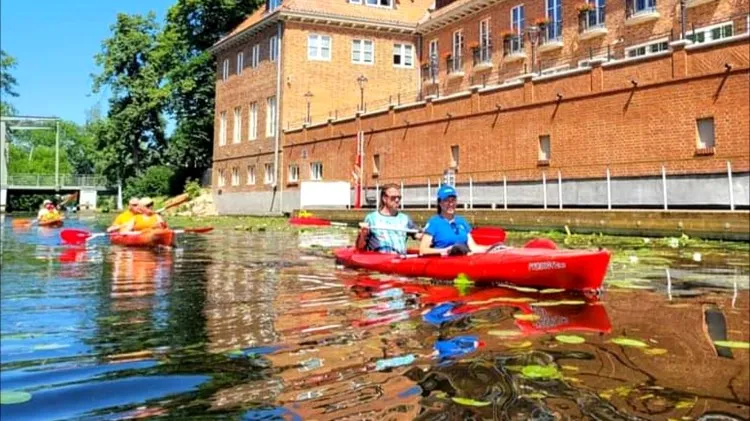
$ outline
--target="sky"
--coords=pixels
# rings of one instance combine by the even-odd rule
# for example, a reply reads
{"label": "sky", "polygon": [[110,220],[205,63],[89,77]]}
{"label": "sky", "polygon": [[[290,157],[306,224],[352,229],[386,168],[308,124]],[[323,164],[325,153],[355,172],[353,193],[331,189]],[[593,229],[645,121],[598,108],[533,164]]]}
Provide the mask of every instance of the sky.
{"label": "sky", "polygon": [[100,103],[102,112],[106,112],[107,90],[97,94],[92,93],[92,81],[91,74],[99,71],[94,61],[94,55],[101,51],[101,42],[110,36],[110,26],[115,22],[117,13],[145,14],[153,10],[157,15],[158,21],[162,23],[167,10],[176,0],[1,0],[0,4],[0,47],[8,54],[16,58],[18,66],[10,72],[16,77],[18,84],[16,88],[19,97],[5,99],[12,103],[20,115],[55,116],[81,124],[85,122],[87,110]]}

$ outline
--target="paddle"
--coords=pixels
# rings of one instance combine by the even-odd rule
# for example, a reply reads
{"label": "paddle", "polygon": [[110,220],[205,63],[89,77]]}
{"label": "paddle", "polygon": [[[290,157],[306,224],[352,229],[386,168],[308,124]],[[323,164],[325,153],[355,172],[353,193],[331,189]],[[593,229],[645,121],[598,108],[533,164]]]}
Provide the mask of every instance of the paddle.
{"label": "paddle", "polygon": [[166,201],[163,207],[157,210],[156,213],[162,213],[167,210],[185,203],[191,200],[187,193],[182,194],[177,196],[173,198]]}
{"label": "paddle", "polygon": [[[64,243],[74,245],[84,244],[94,238],[117,234],[118,235],[140,235],[140,232],[130,232],[120,233],[116,232],[110,233],[103,232],[99,233],[91,233],[85,230],[71,229],[65,229],[61,231],[60,236]],[[201,227],[197,228],[189,228],[174,230],[172,231],[176,234],[189,233],[204,233],[212,231],[214,227]]]}
{"label": "paddle", "polygon": [[[471,235],[475,243],[482,246],[492,246],[504,242],[507,236],[506,232],[502,228],[496,227],[480,227],[472,230]],[[522,248],[534,248],[557,249],[557,245],[551,240],[544,238],[538,238],[528,241]],[[417,233],[421,231],[414,229],[409,229],[381,226],[374,226],[369,228],[372,229],[408,233]]]}

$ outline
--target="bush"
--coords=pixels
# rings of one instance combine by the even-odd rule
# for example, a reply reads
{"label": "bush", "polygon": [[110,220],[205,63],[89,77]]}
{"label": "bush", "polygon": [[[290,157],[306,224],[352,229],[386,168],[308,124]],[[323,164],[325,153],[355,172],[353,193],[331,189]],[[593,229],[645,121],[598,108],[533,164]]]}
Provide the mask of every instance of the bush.
{"label": "bush", "polygon": [[171,167],[165,166],[155,166],[148,168],[140,177],[131,177],[126,181],[126,185],[123,191],[123,199],[127,200],[132,197],[136,197],[140,198],[146,196],[154,197],[155,196],[166,196],[171,193],[170,188],[175,172]]}
{"label": "bush", "polygon": [[185,184],[184,191],[188,196],[191,200],[196,198],[201,195],[202,190],[201,186],[198,181],[188,178]]}

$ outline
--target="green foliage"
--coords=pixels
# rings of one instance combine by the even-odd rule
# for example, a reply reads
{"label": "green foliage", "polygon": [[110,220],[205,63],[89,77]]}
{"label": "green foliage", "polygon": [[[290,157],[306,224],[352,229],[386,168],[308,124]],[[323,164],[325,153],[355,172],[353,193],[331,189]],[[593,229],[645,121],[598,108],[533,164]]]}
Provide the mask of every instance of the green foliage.
{"label": "green foliage", "polygon": [[[22,146],[11,144],[9,148],[8,170],[10,174],[26,174],[49,175],[55,173],[55,151],[54,147],[44,146],[26,148]],[[72,174],[72,168],[67,157],[66,151],[61,148],[60,153],[60,174]]]}
{"label": "green foliage", "polygon": [[167,166],[151,166],[140,176],[136,177],[132,177],[126,181],[126,186],[123,192],[124,197],[128,198],[133,197],[141,197],[148,196],[153,198],[155,196],[165,196],[171,194],[172,179],[174,176],[174,169]]}
{"label": "green foliage", "polygon": [[8,197],[7,210],[10,212],[37,212],[45,199],[51,199],[49,195],[39,194],[9,194]]}
{"label": "green foliage", "polygon": [[16,67],[17,63],[15,58],[7,54],[4,50],[0,49],[0,99],[0,115],[12,115],[16,113],[15,108],[9,103],[5,101],[6,98],[11,97],[17,97],[18,93],[14,90],[17,86],[17,81],[10,71]]}
{"label": "green foliage", "polygon": [[198,181],[188,178],[185,183],[184,192],[188,194],[188,196],[191,200],[196,198],[201,195],[202,189],[200,184]]}

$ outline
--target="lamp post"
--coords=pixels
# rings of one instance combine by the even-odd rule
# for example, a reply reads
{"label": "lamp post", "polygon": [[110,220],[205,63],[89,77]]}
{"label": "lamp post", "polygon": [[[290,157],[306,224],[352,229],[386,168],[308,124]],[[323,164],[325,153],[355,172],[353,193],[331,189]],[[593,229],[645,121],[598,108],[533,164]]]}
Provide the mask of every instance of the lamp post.
{"label": "lamp post", "polygon": [[311,104],[311,98],[314,96],[310,90],[308,88],[308,91],[303,95],[306,99],[307,103],[307,112],[306,121],[309,125],[311,122],[310,110]]}
{"label": "lamp post", "polygon": [[368,80],[362,73],[357,79],[356,79],[360,88],[360,111],[364,112],[364,88]]}
{"label": "lamp post", "polygon": [[535,25],[530,25],[526,30],[528,38],[531,43],[532,51],[531,65],[532,65],[531,71],[533,74],[534,70],[536,61],[536,46],[541,36],[541,31],[539,27]]}

